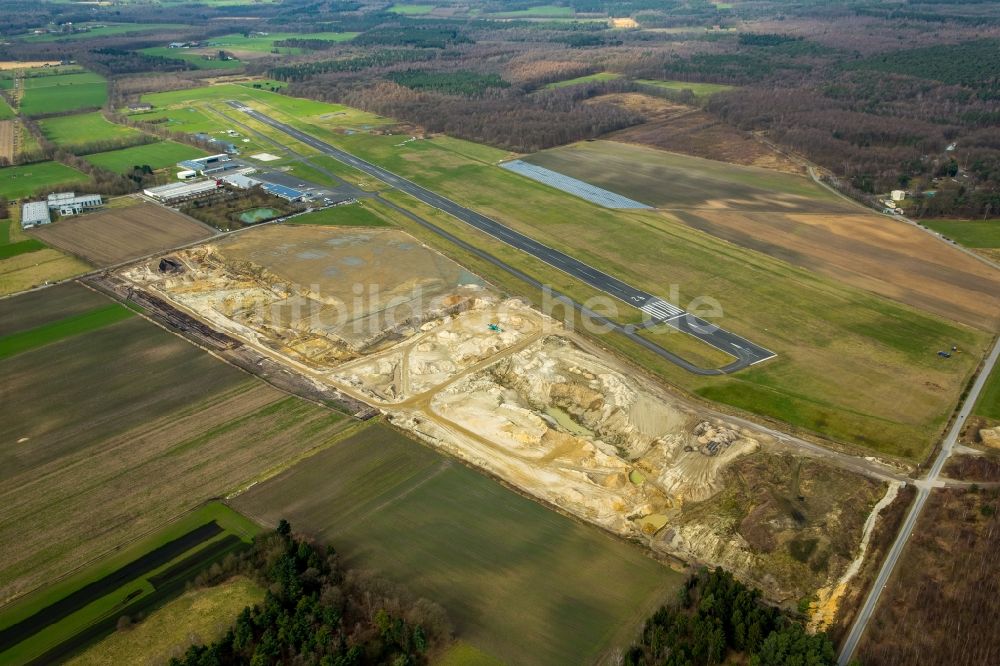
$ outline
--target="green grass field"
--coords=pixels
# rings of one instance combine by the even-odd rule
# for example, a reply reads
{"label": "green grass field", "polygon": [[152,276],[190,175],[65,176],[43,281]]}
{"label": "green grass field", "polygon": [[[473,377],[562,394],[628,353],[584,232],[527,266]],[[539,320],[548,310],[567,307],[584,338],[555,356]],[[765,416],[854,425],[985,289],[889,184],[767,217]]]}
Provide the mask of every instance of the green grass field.
{"label": "green grass field", "polygon": [[134,147],[87,155],[84,159],[93,164],[115,172],[124,172],[136,165],[149,165],[153,170],[172,166],[183,160],[206,155],[206,152],[194,147],[169,141],[135,146]]}
{"label": "green grass field", "polygon": [[[78,32],[67,34],[55,34],[29,35],[22,38],[25,42],[47,42],[68,40],[69,41],[83,40],[109,36],[186,29],[192,27],[186,24],[168,23],[117,23],[113,24],[102,24],[102,27],[93,27],[85,32]],[[77,27],[90,27],[89,23]]]}
{"label": "green grass field", "polygon": [[0,97],[0,120],[9,120],[15,118],[16,114],[13,110],[8,103],[4,97]]}
{"label": "green grass field", "polygon": [[[277,32],[271,32],[266,36],[254,36],[246,37],[241,34],[233,34],[210,38],[207,43],[210,48],[236,51],[271,52],[277,48],[280,53],[287,54],[309,53],[310,49],[305,49],[293,47],[276,47],[275,42],[298,38],[300,39],[319,40],[331,42],[341,42],[351,40],[360,33],[353,32],[285,33]],[[169,49],[175,52],[179,49]]]}
{"label": "green grass field", "polygon": [[974,413],[979,416],[990,419],[1000,421],[1000,366],[997,366],[992,372],[985,385],[975,406]]}
{"label": "green grass field", "polygon": [[20,111],[23,115],[30,116],[68,111],[85,108],[101,107],[107,101],[107,83],[102,77],[91,72],[74,73],[31,77],[25,79],[25,90],[21,102]]}
{"label": "green grass field", "polygon": [[373,227],[390,226],[390,223],[367,203],[354,203],[315,211],[297,216],[289,220],[289,224],[298,224],[332,226],[360,226]]}
{"label": "green grass field", "polygon": [[116,303],[112,303],[85,313],[78,314],[40,326],[36,328],[0,337],[0,359],[8,357],[70,337],[98,329],[135,315],[132,311]]}
{"label": "green grass field", "polygon": [[203,53],[195,53],[188,49],[181,49],[165,47],[152,47],[141,49],[140,52],[149,55],[185,61],[199,69],[235,69],[243,67],[245,63],[240,60],[226,60],[208,59]]}
{"label": "green grass field", "polygon": [[395,4],[390,7],[388,11],[403,15],[423,15],[428,14],[434,10],[437,6],[430,4]]}
{"label": "green grass field", "polygon": [[605,81],[618,79],[622,76],[616,73],[608,72],[600,72],[593,74],[579,77],[562,81],[550,83],[545,86],[546,89],[551,89],[598,81]]}
{"label": "green grass field", "polygon": [[373,424],[265,483],[234,499],[233,506],[272,525],[285,516],[295,529],[332,544],[352,568],[370,568],[445,606],[461,640],[507,663],[591,663],[612,647],[626,645],[651,610],[676,592],[683,576],[648,558],[640,548],[610,537],[594,527],[582,525],[509,490],[497,482],[444,457],[381,424]]}
{"label": "green grass field", "polygon": [[[6,259],[30,252],[34,252],[45,248],[46,246],[38,240],[32,239],[28,239],[11,243],[4,240],[0,245],[0,260]],[[3,225],[5,232],[9,227],[6,221]]]}
{"label": "green grass field", "polygon": [[[0,376],[4,377],[6,418],[0,421],[0,438],[15,445],[0,456],[0,540],[6,545],[0,563],[0,599],[12,599],[48,585],[52,580],[144,534],[157,531],[177,516],[211,499],[224,496],[294,463],[301,455],[334,441],[349,423],[341,413],[287,395],[222,362],[184,340],[138,317],[130,317],[0,358]],[[109,299],[73,282],[0,300],[0,335],[9,336],[28,331],[51,331],[51,325],[110,305]]]}
{"label": "green grass field", "polygon": [[734,89],[734,86],[720,84],[662,80],[639,79],[635,82],[644,85],[672,90],[691,90],[697,98],[705,98],[717,93]]}
{"label": "green grass field", "polygon": [[527,9],[511,11],[502,11],[491,14],[488,16],[507,18],[525,18],[572,17],[575,13],[572,7],[552,5],[539,5]]}
{"label": "green grass field", "polygon": [[93,583],[140,557],[206,523],[214,521],[224,530],[209,540],[198,544],[139,577],[131,579],[75,612],[35,633],[0,655],[0,659],[5,663],[25,663],[75,636],[96,622],[110,618],[115,622],[120,615],[127,614],[133,605],[152,603],[154,608],[183,591],[183,584],[172,594],[166,594],[151,582],[153,578],[194,553],[231,534],[248,544],[259,530],[255,524],[221,503],[212,502],[192,511],[179,520],[72,574],[24,598],[0,611],[0,630],[27,618],[89,584]]}
{"label": "green grass field", "polygon": [[90,113],[79,114],[49,118],[38,121],[44,135],[58,146],[68,148],[79,146],[101,141],[110,141],[135,138],[142,135],[137,130],[107,121],[99,111]]}
{"label": "green grass field", "polygon": [[83,185],[89,181],[89,177],[83,173],[57,162],[51,161],[25,165],[0,168],[0,195],[10,200],[30,196],[38,192],[49,191]]}
{"label": "green grass field", "polygon": [[173,650],[184,647],[190,643],[192,637],[197,637],[201,642],[210,643],[223,635],[226,628],[234,623],[243,608],[262,603],[265,591],[246,578],[239,577],[210,588],[196,588],[156,610],[140,623],[113,634],[67,662],[68,666],[104,666],[108,664],[133,664],[166,662]]}
{"label": "green grass field", "polygon": [[921,219],[919,223],[969,248],[1000,248],[1000,219],[978,220],[970,220],[966,221],[937,219]]}

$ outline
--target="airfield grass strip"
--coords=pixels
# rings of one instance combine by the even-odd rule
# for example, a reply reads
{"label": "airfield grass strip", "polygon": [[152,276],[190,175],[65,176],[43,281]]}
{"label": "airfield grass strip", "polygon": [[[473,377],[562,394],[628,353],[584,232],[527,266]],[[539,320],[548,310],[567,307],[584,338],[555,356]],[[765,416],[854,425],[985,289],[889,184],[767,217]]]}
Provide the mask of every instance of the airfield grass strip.
{"label": "airfield grass strip", "polygon": [[[171,577],[163,578],[166,571],[154,577],[161,580],[155,586],[155,590],[121,609],[102,618],[28,662],[32,666],[46,666],[64,661],[117,630],[118,619],[123,616],[134,617],[143,617],[175,598],[185,591],[188,582],[215,563],[220,561],[230,554],[251,546],[234,535],[228,536],[212,544],[172,566],[167,571],[175,571]],[[186,563],[185,567],[181,570],[180,563]]]}
{"label": "airfield grass strip", "polygon": [[215,520],[204,524],[132,561],[100,579],[86,585],[19,622],[0,630],[0,653],[5,651],[113,591],[155,569],[223,531]]}
{"label": "airfield grass strip", "polygon": [[116,303],[110,305],[59,320],[31,329],[0,337],[0,359],[12,356],[70,337],[102,328],[135,315],[131,310]]}
{"label": "airfield grass strip", "polygon": [[42,242],[35,239],[29,239],[13,243],[0,244],[0,260],[10,258],[18,255],[45,249],[46,247]]}

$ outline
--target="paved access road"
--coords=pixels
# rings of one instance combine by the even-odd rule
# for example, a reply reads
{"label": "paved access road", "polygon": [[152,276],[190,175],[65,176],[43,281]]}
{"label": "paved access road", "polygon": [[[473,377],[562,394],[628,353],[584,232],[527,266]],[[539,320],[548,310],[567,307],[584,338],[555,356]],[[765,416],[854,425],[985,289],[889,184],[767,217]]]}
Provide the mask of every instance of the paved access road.
{"label": "paved access road", "polygon": [[971,413],[986,382],[994,368],[1000,355],[1000,338],[998,338],[986,360],[967,397],[960,407],[952,427],[943,441],[941,449],[925,479],[915,482],[918,492],[915,500],[857,617],[842,646],[838,666],[847,666],[858,646],[870,619],[912,532],[932,489],[938,484],[938,476],[953,451],[966,420]]}
{"label": "paved access road", "polygon": [[[453,216],[471,226],[511,246],[519,249],[605,293],[642,310],[653,320],[694,336],[706,343],[739,359],[725,368],[725,372],[731,372],[774,357],[774,353],[618,279],[495,221],[460,205],[449,199],[318,139],[306,133],[234,101],[229,101],[229,105],[343,163],[378,179],[385,183]],[[688,364],[679,364],[688,369],[695,367]]]}

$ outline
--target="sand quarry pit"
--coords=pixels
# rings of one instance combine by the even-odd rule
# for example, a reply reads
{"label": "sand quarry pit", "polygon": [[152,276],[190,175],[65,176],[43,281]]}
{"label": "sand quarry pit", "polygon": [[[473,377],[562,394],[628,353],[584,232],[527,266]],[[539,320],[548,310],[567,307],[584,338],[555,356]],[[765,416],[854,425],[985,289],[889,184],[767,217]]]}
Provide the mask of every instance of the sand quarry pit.
{"label": "sand quarry pit", "polygon": [[886,491],[886,484],[793,452],[757,427],[742,425],[673,393],[517,299],[506,298],[455,263],[399,231],[271,225],[244,232],[120,270],[136,286],[168,300],[212,326],[262,350],[287,367],[381,409],[396,426],[563,511],[660,552],[696,562],[725,566],[763,589],[772,600],[795,602],[837,582],[857,555],[871,510]]}
{"label": "sand quarry pit", "polygon": [[159,258],[124,270],[122,275],[137,285],[167,299],[218,328],[245,341],[282,354],[319,371],[390,341],[411,335],[426,321],[497,300],[495,296],[476,276],[402,232],[390,230],[339,230],[326,228],[272,225],[172,254],[164,267]]}

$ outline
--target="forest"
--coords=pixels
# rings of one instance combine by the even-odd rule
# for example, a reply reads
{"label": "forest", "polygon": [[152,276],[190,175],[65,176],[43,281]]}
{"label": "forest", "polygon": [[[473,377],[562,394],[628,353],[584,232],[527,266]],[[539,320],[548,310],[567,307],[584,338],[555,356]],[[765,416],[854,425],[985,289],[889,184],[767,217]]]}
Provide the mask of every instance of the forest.
{"label": "forest", "polygon": [[252,548],[214,568],[200,582],[204,585],[221,582],[235,575],[247,576],[267,590],[263,604],[245,608],[219,642],[191,646],[182,657],[170,660],[171,666],[217,666],[237,664],[305,663],[339,666],[370,664],[426,664],[429,651],[451,641],[451,626],[442,607],[424,599],[402,603],[407,593],[391,584],[344,568],[332,546],[323,548],[291,534],[291,525],[282,520],[275,532],[256,538]]}
{"label": "forest", "polygon": [[[70,41],[29,41],[18,37],[35,28],[92,20],[92,10],[50,3],[7,0],[15,10],[0,32],[14,38],[0,45],[0,58],[26,57],[72,59],[111,78],[123,90],[134,90],[133,79],[170,74],[192,86],[213,74],[180,59],[145,55],[138,51],[173,39],[210,41],[213,36],[262,30],[296,34],[277,45],[303,50],[297,54],[259,53],[234,70],[290,83],[291,94],[353,105],[424,127],[511,150],[528,151],[600,136],[653,119],[624,95],[659,95],[746,135],[757,135],[828,170],[831,184],[870,204],[890,189],[907,189],[915,216],[987,218],[1000,212],[1000,110],[996,103],[1000,94],[1000,0],[962,1],[941,0],[889,5],[873,0],[836,3],[808,0],[715,3],[704,0],[566,0],[557,19],[532,0],[444,2],[440,13],[404,16],[373,0],[322,2],[295,0],[239,6],[182,4],[171,7],[171,20],[188,26],[159,34],[113,35]],[[636,79],[723,84],[735,89],[699,97],[631,85]],[[153,4],[116,5],[113,19],[139,23],[163,20]],[[544,90],[547,84],[603,72],[618,77],[612,82],[581,82],[562,91]],[[320,43],[308,34],[323,31],[359,32],[352,40]],[[632,20],[623,29],[607,22],[617,16]]]}
{"label": "forest", "polygon": [[646,622],[639,641],[625,653],[623,663],[627,666],[708,666],[724,663],[748,663],[752,666],[833,666],[836,662],[834,647],[825,634],[808,634],[802,625],[762,601],[759,591],[747,587],[722,570],[702,570],[688,579],[675,604],[663,606]]}

